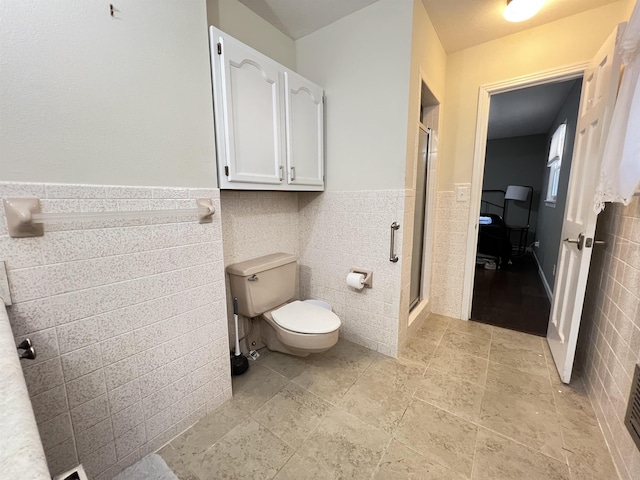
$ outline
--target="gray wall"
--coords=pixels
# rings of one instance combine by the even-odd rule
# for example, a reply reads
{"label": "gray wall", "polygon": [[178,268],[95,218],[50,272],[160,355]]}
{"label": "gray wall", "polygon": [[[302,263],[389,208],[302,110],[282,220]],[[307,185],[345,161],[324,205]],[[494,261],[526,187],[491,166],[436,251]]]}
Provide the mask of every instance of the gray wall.
{"label": "gray wall", "polygon": [[383,190],[404,188],[405,183],[411,54],[413,2],[409,0],[381,0],[296,41],[296,63],[299,73],[324,88],[326,94],[325,121],[326,189],[334,191],[369,190]]}
{"label": "gray wall", "polygon": [[[555,277],[554,272],[554,266],[556,265],[559,251],[570,170],[573,153],[573,145],[576,131],[578,110],[581,91],[581,82],[577,81],[555,119],[547,137],[547,145],[550,145],[552,135],[560,124],[567,120],[567,127],[564,153],[557,199],[555,206],[545,205],[544,194],[540,197],[536,239],[540,241],[540,245],[534,250],[549,286],[553,289]],[[549,169],[544,167],[544,178],[542,191],[546,192],[549,174]]]}
{"label": "gray wall", "polygon": [[[490,189],[506,190],[507,186],[514,185],[532,186],[534,190],[533,197],[529,237],[526,245],[532,242],[535,235],[537,220],[539,199],[546,162],[547,140],[547,135],[531,135],[492,140],[487,141],[486,158],[484,172],[483,190]],[[508,209],[508,220],[510,224],[525,225],[527,218],[528,202],[510,202]]]}
{"label": "gray wall", "polygon": [[115,17],[110,17],[108,3],[82,0],[59,2],[23,0],[0,2],[0,137],[0,170],[3,180],[35,182],[85,183],[89,184],[200,187],[217,187],[216,178],[212,103],[205,1],[158,0],[151,2],[120,2]]}

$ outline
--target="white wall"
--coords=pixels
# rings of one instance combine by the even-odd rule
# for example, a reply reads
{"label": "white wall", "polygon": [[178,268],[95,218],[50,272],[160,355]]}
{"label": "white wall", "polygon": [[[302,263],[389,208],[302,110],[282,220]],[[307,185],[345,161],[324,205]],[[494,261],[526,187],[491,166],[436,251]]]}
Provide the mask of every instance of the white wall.
{"label": "white wall", "polygon": [[326,128],[327,190],[361,190],[396,189],[404,187],[413,4],[413,0],[381,0],[295,42],[297,72],[326,88]]}
{"label": "white wall", "polygon": [[293,40],[237,0],[207,0],[207,12],[209,25],[213,25],[230,35],[291,69],[295,71],[296,61],[295,44]]}
{"label": "white wall", "polygon": [[0,174],[3,180],[101,184],[215,187],[216,183],[211,91],[206,24],[205,0],[152,0],[117,3],[115,19],[110,16],[108,3],[95,0],[70,0],[63,2],[44,2],[36,0],[7,0],[0,3],[0,113]]}

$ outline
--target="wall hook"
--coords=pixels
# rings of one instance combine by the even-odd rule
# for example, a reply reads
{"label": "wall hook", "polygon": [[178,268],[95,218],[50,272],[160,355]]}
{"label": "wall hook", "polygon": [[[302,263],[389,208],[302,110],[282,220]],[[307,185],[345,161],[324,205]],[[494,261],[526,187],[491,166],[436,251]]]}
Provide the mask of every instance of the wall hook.
{"label": "wall hook", "polygon": [[109,8],[110,16],[114,18],[120,18],[115,16],[116,13],[120,13],[120,9],[119,11],[113,4],[109,4]]}

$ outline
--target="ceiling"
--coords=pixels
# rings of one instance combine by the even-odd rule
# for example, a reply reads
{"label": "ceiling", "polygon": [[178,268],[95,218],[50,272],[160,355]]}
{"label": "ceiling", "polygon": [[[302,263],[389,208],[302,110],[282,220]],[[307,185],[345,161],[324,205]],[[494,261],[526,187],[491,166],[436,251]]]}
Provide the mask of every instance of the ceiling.
{"label": "ceiling", "polygon": [[[519,23],[509,23],[501,16],[507,0],[422,0],[437,31],[445,50],[449,53],[550,22],[613,2],[618,0],[547,0],[541,11],[530,20]],[[491,102],[488,138],[495,139],[547,133],[574,82],[569,81],[524,89],[493,96]],[[291,38],[298,39],[326,26],[358,10],[374,3],[379,0],[238,0]]]}
{"label": "ceiling", "polygon": [[506,6],[507,0],[422,0],[433,23],[443,46],[447,54],[518,32],[617,1],[618,0],[547,0],[538,14],[529,20],[518,23],[507,22],[503,17],[503,11]]}
{"label": "ceiling", "polygon": [[582,80],[572,80],[531,87],[491,96],[488,132],[488,140],[548,133],[559,111],[575,83]]}
{"label": "ceiling", "polygon": [[376,2],[378,0],[239,0],[243,4],[291,38],[296,40],[324,27],[358,10]]}
{"label": "ceiling", "polygon": [[[434,25],[445,50],[450,53],[504,36],[518,32],[607,4],[618,0],[547,0],[541,11],[530,20],[519,23],[510,23],[503,19],[502,13],[506,5],[506,0],[422,0]],[[241,0],[239,1],[294,40],[303,37],[377,1],[378,0]]]}

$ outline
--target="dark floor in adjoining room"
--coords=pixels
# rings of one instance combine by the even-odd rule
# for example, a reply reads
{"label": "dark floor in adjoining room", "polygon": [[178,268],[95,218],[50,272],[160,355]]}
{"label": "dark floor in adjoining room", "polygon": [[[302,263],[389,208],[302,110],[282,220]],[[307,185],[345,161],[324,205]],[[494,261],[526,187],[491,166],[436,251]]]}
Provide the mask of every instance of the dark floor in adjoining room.
{"label": "dark floor in adjoining room", "polygon": [[528,333],[541,336],[546,336],[550,309],[550,305],[537,269],[537,263],[528,255],[522,258],[514,259],[513,264],[499,270],[487,270],[481,265],[476,267],[475,279],[471,317],[474,321]]}

